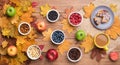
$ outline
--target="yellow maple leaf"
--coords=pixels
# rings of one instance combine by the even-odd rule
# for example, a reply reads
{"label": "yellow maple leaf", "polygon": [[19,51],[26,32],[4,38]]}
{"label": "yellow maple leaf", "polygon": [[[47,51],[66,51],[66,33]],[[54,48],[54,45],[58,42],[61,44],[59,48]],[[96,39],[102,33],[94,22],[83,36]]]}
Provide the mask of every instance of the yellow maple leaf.
{"label": "yellow maple leaf", "polygon": [[2,30],[2,35],[5,36],[9,36],[10,30],[11,29],[5,28],[3,29]]}
{"label": "yellow maple leaf", "polygon": [[33,27],[31,27],[31,31],[30,34],[26,35],[31,39],[36,39],[38,37],[37,32]]}
{"label": "yellow maple leaf", "polygon": [[11,24],[15,24],[19,22],[19,17],[20,16],[16,15],[13,17],[9,18],[9,19],[11,23]]}
{"label": "yellow maple leaf", "polygon": [[43,32],[42,33],[44,37],[43,41],[44,40],[45,41],[49,41],[50,40],[50,36],[52,32],[52,29],[50,27],[49,29]]}
{"label": "yellow maple leaf", "polygon": [[31,39],[27,40],[24,44],[20,45],[22,46],[22,50],[21,48],[22,52],[26,52],[28,47],[31,45],[35,44],[35,39]]}
{"label": "yellow maple leaf", "polygon": [[70,46],[71,46],[71,42],[67,40],[65,40],[62,44],[57,47],[57,48],[60,53],[61,54],[62,54],[66,51],[69,50]]}
{"label": "yellow maple leaf", "polygon": [[21,62],[19,63],[24,63],[24,61],[26,61],[28,59],[26,55],[24,55],[26,54],[22,52],[22,48],[25,48],[21,46],[17,46],[18,51],[17,55],[17,59],[16,57],[17,61]]}
{"label": "yellow maple leaf", "polygon": [[16,11],[16,14],[19,16],[23,15],[22,7],[15,7]]}
{"label": "yellow maple leaf", "polygon": [[51,8],[48,4],[44,4],[46,5],[40,6],[40,7],[41,12],[39,13],[45,17],[47,13]]}
{"label": "yellow maple leaf", "polygon": [[16,36],[17,41],[16,39],[16,45],[18,46],[25,43],[26,42],[25,38],[27,37],[25,36]]}
{"label": "yellow maple leaf", "polygon": [[62,25],[62,29],[68,32],[69,33],[70,33],[76,28],[72,26],[69,24],[69,23],[67,19],[63,19],[62,21],[63,27]]}
{"label": "yellow maple leaf", "polygon": [[10,20],[6,17],[1,17],[0,20],[0,25],[2,32],[3,37],[4,36],[11,37],[15,37],[15,34],[17,30],[16,31],[17,27],[11,24]]}
{"label": "yellow maple leaf", "polygon": [[113,12],[117,12],[117,5],[115,4],[111,4],[109,5]]}
{"label": "yellow maple leaf", "polygon": [[9,60],[9,62],[10,60],[9,65],[21,65],[21,63],[15,58],[10,58]]}
{"label": "yellow maple leaf", "polygon": [[91,51],[94,47],[93,37],[89,34],[87,36],[80,45],[80,47],[85,49],[84,52],[87,53]]}
{"label": "yellow maple leaf", "polygon": [[93,3],[91,3],[87,6],[84,6],[83,9],[84,13],[85,11],[84,17],[86,18],[90,18],[91,14],[95,7]]}
{"label": "yellow maple leaf", "polygon": [[8,43],[6,40],[2,42],[2,46],[3,48],[7,47]]}
{"label": "yellow maple leaf", "polygon": [[120,35],[120,28],[119,30],[120,26],[120,20],[118,16],[115,16],[113,25],[108,29],[105,31],[105,34],[109,35],[110,38],[116,40]]}

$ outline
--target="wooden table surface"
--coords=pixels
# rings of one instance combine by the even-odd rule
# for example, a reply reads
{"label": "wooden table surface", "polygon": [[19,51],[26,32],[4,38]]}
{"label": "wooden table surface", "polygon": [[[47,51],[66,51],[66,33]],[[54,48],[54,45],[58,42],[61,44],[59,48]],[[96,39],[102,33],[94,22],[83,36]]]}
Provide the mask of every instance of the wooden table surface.
{"label": "wooden table surface", "polygon": [[[83,57],[82,58],[79,62],[75,63],[72,63],[68,61],[66,54],[66,51],[63,55],[59,54],[59,56],[57,60],[53,62],[48,61],[45,57],[46,51],[51,48],[57,48],[57,45],[53,45],[50,41],[45,41],[41,40],[41,36],[40,34],[40,38],[35,41],[38,41],[38,44],[44,44],[45,46],[43,50],[43,59],[41,60],[32,61],[30,64],[31,65],[120,65],[120,59],[116,62],[111,62],[108,58],[108,56],[107,56],[99,62],[98,62],[94,59],[93,61],[90,57],[90,53],[86,54],[83,53]],[[75,11],[79,11],[81,10],[83,6],[90,4],[88,3],[95,1],[93,0],[32,0],[38,2],[39,5],[35,8],[36,12],[32,14],[35,16],[37,16],[37,20],[40,21],[44,21],[47,25],[48,28],[52,28],[53,30],[56,29],[62,29],[62,25],[60,23],[62,22],[59,22],[63,19],[62,18],[61,16],[60,19],[57,23],[52,23],[52,24],[47,21],[45,17],[44,19],[39,13],[40,13],[40,9],[39,8],[40,6],[45,4],[47,3],[52,6],[55,6],[60,13],[61,15],[67,7],[68,8],[69,8],[73,6],[75,10]],[[86,31],[86,32],[92,34],[90,35],[94,35],[98,33],[99,32],[103,32],[101,31],[100,31],[94,28],[91,24],[92,23],[84,22],[84,20],[82,24],[84,25],[82,25],[77,29],[82,29]],[[68,33],[65,30],[66,38],[66,39],[71,41],[72,42],[72,46],[77,46],[79,45],[74,38],[74,35],[76,31],[74,31],[70,34],[66,34]],[[119,46],[114,49],[115,51],[119,51],[120,53],[120,49]],[[120,43],[119,41],[115,42],[118,43],[118,42]],[[90,26],[87,26],[88,25]]]}

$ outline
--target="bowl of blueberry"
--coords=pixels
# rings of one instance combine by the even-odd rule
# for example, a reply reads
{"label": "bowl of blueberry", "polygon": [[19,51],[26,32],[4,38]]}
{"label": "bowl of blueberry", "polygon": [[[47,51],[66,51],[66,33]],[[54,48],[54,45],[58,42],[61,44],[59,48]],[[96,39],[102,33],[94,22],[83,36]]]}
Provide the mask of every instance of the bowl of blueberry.
{"label": "bowl of blueberry", "polygon": [[54,30],[51,35],[51,41],[55,44],[60,44],[64,42],[65,36],[64,32],[61,30]]}

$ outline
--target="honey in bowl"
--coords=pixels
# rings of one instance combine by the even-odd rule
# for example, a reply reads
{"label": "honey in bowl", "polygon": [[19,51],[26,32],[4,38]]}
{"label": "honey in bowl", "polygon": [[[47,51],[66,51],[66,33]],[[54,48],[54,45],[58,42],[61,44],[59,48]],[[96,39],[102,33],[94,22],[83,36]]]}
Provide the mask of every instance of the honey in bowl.
{"label": "honey in bowl", "polygon": [[98,36],[97,34],[96,40],[97,41],[95,41],[98,46],[102,47],[108,44],[108,39],[106,35],[104,34],[99,34]]}

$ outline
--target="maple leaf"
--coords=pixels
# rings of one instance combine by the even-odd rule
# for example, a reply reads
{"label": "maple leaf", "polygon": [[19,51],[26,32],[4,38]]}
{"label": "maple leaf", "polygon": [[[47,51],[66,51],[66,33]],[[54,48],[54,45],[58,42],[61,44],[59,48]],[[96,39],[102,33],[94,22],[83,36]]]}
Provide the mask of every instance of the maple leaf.
{"label": "maple leaf", "polygon": [[[0,27],[3,28],[7,28],[8,26],[9,24],[10,26],[10,23],[8,19],[6,18],[8,17],[1,17],[0,20]],[[3,22],[4,22],[4,23],[3,24]]]}
{"label": "maple leaf", "polygon": [[15,58],[10,58],[9,60],[9,62],[10,60],[9,65],[21,65],[21,63]]}
{"label": "maple leaf", "polygon": [[6,40],[2,42],[2,46],[3,48],[7,47],[8,43]]}
{"label": "maple leaf", "polygon": [[17,5],[15,6],[20,6],[20,0],[11,0],[9,1],[13,3]]}
{"label": "maple leaf", "polygon": [[120,20],[118,16],[115,16],[113,25],[108,29],[105,31],[105,34],[109,35],[110,38],[115,40],[116,39],[120,36],[120,28],[119,30],[120,26]]}
{"label": "maple leaf", "polygon": [[26,52],[28,47],[31,45],[35,44],[35,40],[33,39],[28,39],[30,40],[26,40],[24,44],[20,45],[22,46],[22,50],[21,48],[22,52]]}
{"label": "maple leaf", "polygon": [[31,7],[29,7],[27,12],[24,13],[20,18],[21,20],[29,23],[33,21],[33,18],[31,17],[33,12],[34,12],[34,9]]}
{"label": "maple leaf", "polygon": [[113,12],[117,12],[117,5],[115,4],[111,4],[109,5]]}
{"label": "maple leaf", "polygon": [[75,28],[69,24],[68,20],[67,19],[63,19],[62,21],[63,27],[62,25],[62,29],[68,32],[69,33],[71,33]]}
{"label": "maple leaf", "polygon": [[72,7],[70,8],[66,8],[65,10],[65,14],[63,16],[64,18],[68,18],[69,14],[73,11],[74,11],[74,8]]}
{"label": "maple leaf", "polygon": [[47,13],[51,8],[48,4],[44,4],[46,5],[40,6],[40,7],[41,12],[39,13],[45,17]]}
{"label": "maple leaf", "polygon": [[12,25],[13,24],[17,24],[19,21],[19,17],[20,16],[16,15],[13,17],[9,18],[9,19]]}
{"label": "maple leaf", "polygon": [[85,49],[84,52],[87,53],[91,51],[94,47],[93,37],[89,34],[87,36],[80,45],[80,47]]}
{"label": "maple leaf", "polygon": [[9,4],[5,4],[3,7],[3,13],[6,14],[6,11],[9,6],[10,8],[10,5]]}
{"label": "maple leaf", "polygon": [[24,14],[22,10],[22,7],[15,7],[16,11],[16,13],[18,16],[22,16]]}
{"label": "maple leaf", "polygon": [[69,50],[70,46],[71,46],[71,42],[67,40],[65,40],[62,44],[57,47],[58,51],[62,54],[66,51]]}
{"label": "maple leaf", "polygon": [[17,47],[18,46],[25,43],[26,40],[24,39],[27,37],[23,36],[16,36],[17,41],[16,42]]}
{"label": "maple leaf", "polygon": [[90,3],[88,6],[84,6],[83,9],[85,13],[84,16],[86,18],[90,18],[91,14],[95,7],[93,3]]}
{"label": "maple leaf", "polygon": [[7,48],[2,48],[4,47],[0,46],[0,55],[6,55],[7,53]]}
{"label": "maple leaf", "polygon": [[[11,37],[15,37],[16,35],[15,36],[17,29],[16,31],[17,27],[13,25],[12,25],[10,21],[8,21],[10,20],[5,17],[1,17],[3,18],[0,18],[0,25],[3,37],[4,36]],[[4,24],[3,22],[4,20]]]}
{"label": "maple leaf", "polygon": [[24,61],[26,61],[28,59],[26,55],[24,54],[26,53],[20,52],[22,51],[18,49],[17,58],[16,57],[17,61],[21,62],[19,63],[24,63]]}
{"label": "maple leaf", "polygon": [[[31,0],[21,0],[20,6],[21,6],[23,11],[25,12],[29,11],[29,7],[31,6]],[[23,4],[24,4],[24,5],[23,6]]]}
{"label": "maple leaf", "polygon": [[50,40],[50,36],[52,32],[52,29],[50,28],[46,31],[42,32],[42,33],[44,37],[43,41],[44,40],[45,41],[49,41]]}
{"label": "maple leaf", "polygon": [[38,37],[36,30],[32,27],[31,26],[31,30],[30,34],[26,35],[31,39],[34,39]]}
{"label": "maple leaf", "polygon": [[0,65],[8,65],[9,61],[9,59],[8,58],[4,56],[0,56]]}

